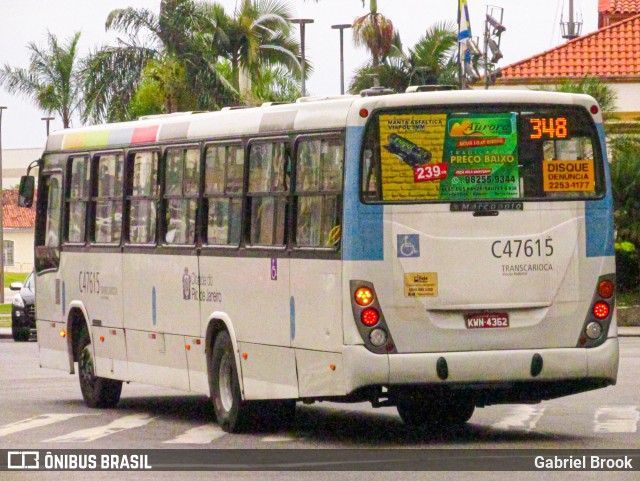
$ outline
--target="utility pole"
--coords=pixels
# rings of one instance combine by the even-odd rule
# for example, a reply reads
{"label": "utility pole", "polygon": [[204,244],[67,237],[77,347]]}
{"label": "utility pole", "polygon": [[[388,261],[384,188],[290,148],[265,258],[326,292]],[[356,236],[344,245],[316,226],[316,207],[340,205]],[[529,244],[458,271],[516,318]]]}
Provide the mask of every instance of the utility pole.
{"label": "utility pole", "polygon": [[306,84],[305,77],[306,73],[305,62],[305,28],[306,24],[314,23],[314,19],[290,19],[291,23],[298,24],[300,25],[301,43],[301,51],[302,89],[302,97],[306,97]]}
{"label": "utility pole", "polygon": [[339,29],[340,33],[340,89],[341,95],[344,95],[344,50],[343,33],[344,29],[352,28],[352,24],[338,24],[336,25],[332,25],[331,29]]}
{"label": "utility pole", "polygon": [[46,132],[47,138],[48,138],[50,130],[49,128],[50,126],[50,121],[54,120],[54,117],[45,117],[40,119],[46,122]]}
{"label": "utility pole", "polygon": [[3,191],[2,184],[3,180],[2,171],[2,117],[3,111],[8,107],[4,106],[0,106],[0,245],[2,249],[2,255],[0,255],[0,304],[4,304],[5,300],[4,291],[4,250],[3,227]]}

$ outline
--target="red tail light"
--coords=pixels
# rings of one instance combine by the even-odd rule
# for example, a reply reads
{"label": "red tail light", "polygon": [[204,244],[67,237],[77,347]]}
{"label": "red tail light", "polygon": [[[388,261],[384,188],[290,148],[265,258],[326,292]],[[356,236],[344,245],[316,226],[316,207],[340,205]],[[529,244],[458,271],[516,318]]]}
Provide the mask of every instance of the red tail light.
{"label": "red tail light", "polygon": [[603,302],[597,302],[593,307],[593,313],[596,318],[600,319],[604,319],[609,316],[610,310],[609,306],[607,303]]}
{"label": "red tail light", "polygon": [[361,321],[365,326],[370,327],[374,326],[378,323],[379,319],[379,314],[377,310],[373,308],[368,308],[363,310],[361,316]]}

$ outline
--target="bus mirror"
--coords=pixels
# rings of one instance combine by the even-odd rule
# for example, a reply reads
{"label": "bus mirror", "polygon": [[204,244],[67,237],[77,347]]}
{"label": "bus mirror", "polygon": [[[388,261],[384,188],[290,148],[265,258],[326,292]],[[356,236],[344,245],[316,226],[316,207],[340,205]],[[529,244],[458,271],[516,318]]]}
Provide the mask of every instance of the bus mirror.
{"label": "bus mirror", "polygon": [[19,188],[19,192],[18,205],[21,207],[31,207],[33,203],[34,194],[35,186],[35,180],[34,176],[22,176],[20,182]]}

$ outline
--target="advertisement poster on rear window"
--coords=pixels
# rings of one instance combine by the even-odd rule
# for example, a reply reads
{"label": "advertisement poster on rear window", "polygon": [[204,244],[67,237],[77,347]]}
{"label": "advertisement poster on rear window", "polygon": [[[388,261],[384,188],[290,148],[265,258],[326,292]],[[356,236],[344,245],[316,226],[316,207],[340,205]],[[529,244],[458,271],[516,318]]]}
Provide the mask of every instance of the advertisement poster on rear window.
{"label": "advertisement poster on rear window", "polygon": [[464,116],[440,114],[415,114],[381,115],[379,122],[383,200],[394,201],[511,199],[520,197],[519,184],[516,114],[506,113],[502,114],[479,114]]}

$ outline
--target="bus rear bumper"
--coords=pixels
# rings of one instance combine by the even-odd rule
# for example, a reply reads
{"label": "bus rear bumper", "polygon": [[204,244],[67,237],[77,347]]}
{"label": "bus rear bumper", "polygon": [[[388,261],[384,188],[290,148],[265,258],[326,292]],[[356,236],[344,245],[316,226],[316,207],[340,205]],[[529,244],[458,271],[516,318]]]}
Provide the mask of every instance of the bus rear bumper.
{"label": "bus rear bumper", "polygon": [[[373,354],[363,346],[346,346],[344,352],[347,391],[351,392],[366,386],[440,385],[458,389],[471,389],[479,391],[499,391],[519,385],[527,392],[521,401],[546,399],[616,384],[619,356],[618,338],[610,338],[599,347],[587,349],[581,348],[570,348],[432,353],[422,353],[379,355]],[[440,358],[446,359],[447,377],[443,380],[438,374],[437,363]],[[532,375],[533,358],[537,354],[542,358],[542,368],[538,375]]]}

